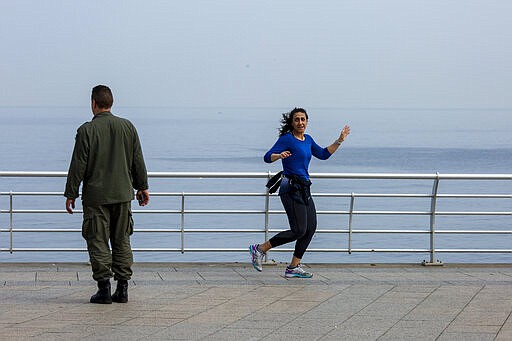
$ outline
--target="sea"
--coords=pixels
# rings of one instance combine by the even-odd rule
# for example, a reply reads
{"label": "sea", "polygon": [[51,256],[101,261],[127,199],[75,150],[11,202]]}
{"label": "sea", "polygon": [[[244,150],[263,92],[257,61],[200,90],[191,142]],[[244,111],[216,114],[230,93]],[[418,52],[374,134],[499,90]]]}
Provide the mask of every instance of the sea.
{"label": "sea", "polygon": [[[312,159],[309,173],[512,174],[512,108],[307,108],[309,117],[308,132],[320,146],[327,146],[336,139],[345,124],[351,125],[351,133],[338,151],[327,161]],[[263,155],[277,139],[281,114],[293,108],[277,107],[130,107],[114,106],[112,112],[133,122],[138,130],[148,171],[153,172],[278,172],[281,168],[280,162],[269,164],[263,163]],[[0,107],[0,171],[68,171],[77,127],[93,118],[89,107]],[[142,209],[134,207],[135,232],[131,239],[133,248],[180,248],[179,234],[138,232],[143,229],[179,228],[180,215],[145,214],[143,209],[179,209],[177,200],[153,195],[150,206]],[[17,214],[12,221],[15,228],[40,229],[80,229],[82,214],[64,214],[64,196],[15,197],[14,209],[63,210],[57,214]],[[312,193],[415,193],[430,194],[433,180],[334,180],[318,179],[313,181]],[[150,178],[150,192],[265,192],[264,179],[235,180],[213,179],[162,179]],[[6,231],[10,224],[8,195],[1,195],[0,200],[0,249],[0,262],[84,262],[88,260],[87,252],[7,252],[12,237]],[[333,252],[309,252],[302,261],[306,263],[415,263],[428,259],[429,253]],[[136,252],[135,262],[248,262],[248,252]],[[355,234],[351,246],[356,249],[429,248],[429,236],[414,234]],[[439,230],[512,230],[512,215],[485,216],[437,216],[436,225]],[[512,234],[489,235],[467,235],[437,234],[437,248],[512,249]],[[429,216],[364,215],[353,217],[353,229],[429,229]],[[196,248],[246,248],[249,244],[263,241],[263,233],[232,234],[228,233],[205,234],[195,233],[186,236],[186,246]],[[86,244],[79,233],[26,233],[14,233],[13,242],[16,248],[61,247],[83,248]],[[512,180],[458,181],[440,181],[439,194],[512,194]],[[264,223],[262,215],[218,215],[186,217],[186,228],[262,228]],[[0,192],[46,191],[62,193],[66,178],[32,178],[0,177]],[[490,199],[440,200],[437,209],[441,211],[495,211],[512,212],[512,199]],[[429,199],[405,199],[359,198],[354,207],[358,210],[430,210]],[[186,204],[188,209],[264,209],[262,198],[242,200],[202,198]],[[444,263],[511,263],[512,253],[439,253],[435,256]],[[348,235],[316,233],[310,248],[348,248]],[[348,215],[318,215],[318,229],[347,229]],[[350,198],[316,198],[317,211],[348,210]],[[270,228],[285,229],[288,225],[284,213],[270,216]],[[278,262],[286,262],[292,257],[290,252],[271,252],[269,257]],[[271,209],[282,210],[278,197],[271,197]],[[293,244],[281,247],[292,250]]]}

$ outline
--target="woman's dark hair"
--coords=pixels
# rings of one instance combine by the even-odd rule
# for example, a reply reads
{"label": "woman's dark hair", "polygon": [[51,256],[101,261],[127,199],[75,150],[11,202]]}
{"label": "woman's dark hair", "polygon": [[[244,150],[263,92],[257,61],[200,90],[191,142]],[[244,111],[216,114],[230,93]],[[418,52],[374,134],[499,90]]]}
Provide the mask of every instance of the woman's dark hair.
{"label": "woman's dark hair", "polygon": [[309,119],[307,113],[305,109],[296,107],[288,113],[283,113],[282,116],[281,122],[281,126],[279,129],[279,136],[282,136],[289,132],[293,130],[292,124],[293,120],[295,114],[300,112],[305,114],[306,115],[306,119]]}

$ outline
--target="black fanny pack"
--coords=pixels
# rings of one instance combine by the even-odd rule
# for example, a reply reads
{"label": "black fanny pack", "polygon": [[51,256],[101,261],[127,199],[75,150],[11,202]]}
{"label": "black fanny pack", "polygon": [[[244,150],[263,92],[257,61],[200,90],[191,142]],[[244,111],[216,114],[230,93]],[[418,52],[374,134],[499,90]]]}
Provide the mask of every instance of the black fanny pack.
{"label": "black fanny pack", "polygon": [[271,194],[277,191],[277,190],[280,186],[282,179],[282,177],[283,171],[280,171],[270,178],[267,183],[266,186],[268,188],[268,192]]}

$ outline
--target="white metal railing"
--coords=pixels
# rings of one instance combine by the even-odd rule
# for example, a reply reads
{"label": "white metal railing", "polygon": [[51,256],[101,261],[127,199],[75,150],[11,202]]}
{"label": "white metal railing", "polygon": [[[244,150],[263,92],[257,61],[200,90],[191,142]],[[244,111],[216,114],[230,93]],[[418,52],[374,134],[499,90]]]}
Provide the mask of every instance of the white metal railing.
{"label": "white metal railing", "polygon": [[[371,180],[386,181],[395,180],[432,181],[432,190],[428,193],[313,193],[314,197],[346,198],[349,202],[349,210],[323,210],[317,205],[317,215],[341,215],[348,216],[348,226],[344,228],[318,229],[316,233],[345,234],[349,237],[346,248],[311,248],[307,252],[339,252],[356,253],[373,252],[428,253],[431,259],[423,264],[441,264],[436,257],[436,253],[512,253],[512,249],[452,248],[436,248],[437,235],[443,234],[466,235],[512,235],[512,223],[503,229],[436,229],[436,218],[440,216],[481,216],[494,217],[499,216],[512,217],[512,210],[441,211],[436,208],[440,198],[463,199],[497,199],[510,203],[512,194],[473,193],[467,194],[441,194],[438,190],[440,181],[504,181],[508,184],[512,178],[512,174],[399,174],[377,173],[312,173],[311,179],[362,180]],[[185,235],[195,233],[215,234],[220,233],[263,233],[266,241],[273,234],[286,228],[270,228],[269,215],[284,214],[284,210],[271,210],[270,199],[274,196],[264,192],[248,192],[242,193],[218,191],[220,192],[152,192],[153,201],[160,197],[175,197],[180,199],[181,205],[178,209],[150,209],[134,210],[134,214],[161,214],[178,215],[180,219],[180,226],[173,228],[153,228],[137,229],[136,233],[166,233],[181,234],[181,247],[171,248],[134,248],[134,252],[246,252],[246,248],[216,248],[211,246],[196,248],[186,246]],[[18,208],[14,198],[48,196],[62,198],[62,192],[38,191],[12,191],[0,193],[0,195],[9,197],[9,207],[1,207],[0,214],[9,216],[9,226],[0,226],[0,243],[8,233],[9,238],[9,247],[0,247],[0,252],[85,252],[86,248],[56,247],[49,248],[37,247],[15,247],[14,236],[23,233],[80,233],[82,229],[26,228],[14,227],[14,216],[26,214],[62,214],[67,212],[63,209]],[[214,214],[235,215],[254,214],[264,216],[264,226],[260,228],[190,228],[185,225],[185,217],[191,215],[211,215]],[[429,240],[429,248],[356,248],[352,237],[356,234],[410,234],[425,235]],[[429,217],[429,224],[422,229],[360,229],[354,227],[353,216],[375,215],[425,216]],[[216,210],[212,209],[186,209],[186,202],[192,197],[223,197],[237,199],[243,197],[261,197],[264,202],[264,209],[253,209]],[[365,198],[402,198],[406,199],[423,198],[430,201],[430,209],[420,210],[355,210],[356,200]],[[261,179],[265,180],[274,174],[259,172],[150,172],[148,177],[160,179]],[[0,171],[0,178],[66,178],[67,172],[16,172]],[[272,251],[290,251],[290,249],[279,248]]]}

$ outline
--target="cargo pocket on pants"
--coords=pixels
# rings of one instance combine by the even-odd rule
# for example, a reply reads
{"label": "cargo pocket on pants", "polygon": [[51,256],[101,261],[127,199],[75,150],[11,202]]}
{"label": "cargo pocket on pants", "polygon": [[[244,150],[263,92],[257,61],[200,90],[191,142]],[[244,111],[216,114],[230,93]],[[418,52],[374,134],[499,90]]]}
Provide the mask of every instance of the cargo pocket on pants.
{"label": "cargo pocket on pants", "polygon": [[82,236],[86,241],[90,239],[91,234],[93,234],[93,225],[92,227],[93,219],[90,217],[85,217],[84,215],[82,226]]}

